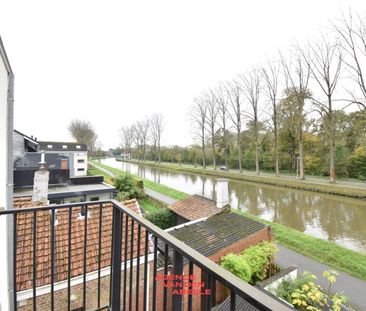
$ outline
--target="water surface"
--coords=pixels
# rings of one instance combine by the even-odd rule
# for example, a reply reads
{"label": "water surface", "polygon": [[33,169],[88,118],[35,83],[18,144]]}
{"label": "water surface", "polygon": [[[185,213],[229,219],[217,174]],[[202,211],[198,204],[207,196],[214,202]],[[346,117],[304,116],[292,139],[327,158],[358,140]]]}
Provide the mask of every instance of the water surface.
{"label": "water surface", "polygon": [[[234,208],[251,213],[264,219],[277,222],[313,236],[337,243],[348,248],[366,253],[366,201],[362,200],[298,190],[243,181],[229,180],[229,187],[230,205]],[[117,161],[113,158],[108,158],[101,161],[105,164],[187,193],[192,194],[199,194],[209,198],[215,198],[215,192],[216,178],[207,176],[172,171]]]}

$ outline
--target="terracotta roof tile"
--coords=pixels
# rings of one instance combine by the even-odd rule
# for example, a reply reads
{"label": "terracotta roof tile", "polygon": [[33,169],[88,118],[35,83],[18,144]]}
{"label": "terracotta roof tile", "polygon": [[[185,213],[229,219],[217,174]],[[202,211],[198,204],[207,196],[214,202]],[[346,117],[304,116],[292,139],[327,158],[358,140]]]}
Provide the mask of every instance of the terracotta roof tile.
{"label": "terracotta roof tile", "polygon": [[[32,288],[33,276],[33,212],[17,214],[17,248],[16,269],[17,280],[16,289],[20,291]],[[51,211],[37,211],[36,254],[37,287],[49,284],[51,280]],[[68,249],[69,245],[68,236],[69,226],[68,222],[69,216],[68,207],[57,210],[57,219],[58,223],[54,228],[55,237],[54,252],[54,283],[68,279]],[[71,277],[82,275],[84,271],[84,238],[85,220],[78,218],[81,207],[72,207],[71,242]],[[86,273],[98,270],[99,246],[99,222],[100,204],[88,205],[89,216],[87,222]],[[111,203],[102,204],[101,252],[101,268],[110,266],[111,255],[113,207]],[[31,198],[15,198],[14,207],[23,208],[32,206]],[[122,201],[123,205],[141,215],[137,200]],[[131,259],[131,220],[129,221],[130,226],[128,231],[127,260]],[[134,250],[132,258],[137,257],[137,235],[138,225],[134,224],[133,228],[134,232]],[[145,230],[141,228],[140,254],[144,254],[145,244]],[[125,233],[123,228],[122,243],[122,261],[125,257]],[[123,226],[126,222],[124,216]]]}
{"label": "terracotta roof tile", "polygon": [[180,216],[188,220],[195,220],[204,217],[209,217],[214,215],[228,210],[229,206],[224,208],[220,208],[216,207],[216,201],[197,195],[192,195],[185,199],[178,201],[168,207],[171,209],[171,210]]}

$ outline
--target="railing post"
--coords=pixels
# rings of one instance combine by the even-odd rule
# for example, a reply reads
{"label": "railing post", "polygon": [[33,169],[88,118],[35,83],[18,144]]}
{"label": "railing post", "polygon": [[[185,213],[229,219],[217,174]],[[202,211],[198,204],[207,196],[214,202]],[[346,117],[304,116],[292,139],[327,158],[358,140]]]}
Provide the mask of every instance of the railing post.
{"label": "railing post", "polygon": [[112,278],[112,286],[111,290],[112,296],[111,303],[111,307],[113,311],[120,310],[121,308],[121,304],[120,300],[121,296],[121,266],[122,234],[121,222],[122,214],[121,210],[117,207],[113,205],[113,233],[112,237],[113,243],[113,248],[112,252],[113,256],[112,263],[112,275],[109,276]]}
{"label": "railing post", "polygon": [[[182,275],[183,273],[183,257],[181,254],[176,251],[174,251],[173,260],[173,274],[176,275]],[[176,294],[172,296],[172,310],[176,311],[177,310],[178,311],[182,309],[182,295]],[[181,288],[177,288],[178,290]]]}

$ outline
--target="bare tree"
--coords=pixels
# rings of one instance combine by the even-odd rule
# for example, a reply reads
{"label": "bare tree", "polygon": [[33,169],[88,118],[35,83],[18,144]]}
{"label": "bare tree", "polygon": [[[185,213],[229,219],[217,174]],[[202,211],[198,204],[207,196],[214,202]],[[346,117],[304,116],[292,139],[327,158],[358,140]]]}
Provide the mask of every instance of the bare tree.
{"label": "bare tree", "polygon": [[197,97],[195,98],[194,99],[194,104],[189,114],[191,120],[193,124],[193,132],[194,136],[198,138],[200,142],[202,150],[203,157],[202,162],[203,168],[206,168],[206,155],[205,151],[206,135],[206,129],[205,129],[207,118],[207,109],[208,111],[206,100],[202,97]]}
{"label": "bare tree", "polygon": [[150,121],[146,119],[142,121],[137,121],[135,127],[135,133],[136,133],[139,146],[140,150],[140,154],[139,159],[143,161],[146,161],[146,152],[148,133],[149,133]]}
{"label": "bare tree", "polygon": [[309,93],[308,86],[310,74],[310,68],[308,64],[304,62],[302,57],[303,53],[300,47],[296,46],[292,53],[292,57],[288,60],[281,54],[280,56],[285,78],[286,85],[287,89],[296,100],[297,106],[298,123],[299,157],[300,166],[299,169],[299,179],[305,179],[304,161],[303,146],[303,128],[304,118],[303,116],[304,112],[305,100],[309,97]]}
{"label": "bare tree", "polygon": [[134,126],[125,126],[121,128],[120,133],[121,137],[121,141],[122,149],[124,150],[125,156],[128,154],[130,159],[132,150],[131,150],[134,139],[135,132],[134,130]]}
{"label": "bare tree", "polygon": [[[150,121],[151,127],[150,125],[152,139],[154,148],[155,159],[155,163],[157,160],[160,165],[161,161],[161,139],[164,128],[164,118],[162,114],[158,113],[154,113],[151,118]],[[157,154],[157,159],[156,156],[156,152]]]}
{"label": "bare tree", "polygon": [[258,107],[261,88],[260,79],[260,73],[257,69],[253,69],[246,74],[239,75],[241,82],[241,87],[244,95],[247,99],[252,109],[245,115],[250,119],[252,123],[254,132],[255,150],[255,154],[256,174],[258,175],[260,174],[259,159],[259,126],[258,113],[259,107]]}
{"label": "bare tree", "polygon": [[79,143],[85,144],[88,146],[88,150],[93,154],[94,151],[97,138],[98,137],[92,124],[88,121],[87,121],[76,119],[72,120],[68,127],[69,132],[72,137]]}
{"label": "bare tree", "polygon": [[275,164],[275,172],[277,177],[279,177],[279,166],[278,143],[278,96],[279,78],[280,68],[279,64],[275,61],[268,61],[267,66],[262,68],[262,74],[264,82],[264,86],[263,91],[264,95],[268,98],[271,104],[272,108],[271,118],[272,120],[272,126],[274,137],[274,142]]}
{"label": "bare tree", "polygon": [[350,9],[348,16],[343,15],[342,19],[337,22],[339,23],[333,23],[333,26],[339,36],[343,52],[344,50],[344,56],[342,60],[350,71],[352,81],[354,81],[361,92],[363,98],[358,98],[349,91],[349,93],[352,97],[352,101],[365,111],[366,109],[366,79],[365,75],[366,53],[366,24],[360,16],[354,18],[351,10]]}
{"label": "bare tree", "polygon": [[218,105],[215,97],[212,90],[210,90],[210,92],[206,94],[205,95],[204,97],[206,101],[207,107],[207,116],[206,120],[207,126],[207,131],[209,135],[211,141],[211,145],[213,154],[213,164],[215,171],[217,167],[216,164],[216,155],[215,142],[216,144],[215,138],[217,122],[218,110]]}
{"label": "bare tree", "polygon": [[335,129],[334,111],[333,102],[333,95],[341,74],[342,55],[338,42],[329,42],[323,35],[319,43],[312,44],[308,53],[303,53],[303,57],[311,71],[312,78],[316,81],[326,98],[326,101],[318,100],[312,97],[312,102],[315,107],[315,109],[322,117],[327,130],[329,141],[329,164],[330,182],[335,183],[336,179],[336,175],[334,163]]}
{"label": "bare tree", "polygon": [[212,93],[215,98],[218,105],[218,112],[219,122],[222,132],[223,145],[224,155],[225,169],[228,170],[228,166],[227,137],[227,129],[228,107],[228,98],[227,94],[224,90],[224,89],[223,85],[220,85],[216,90],[216,91]]}
{"label": "bare tree", "polygon": [[229,101],[228,101],[230,109],[228,115],[234,126],[236,131],[237,144],[238,156],[238,161],[239,171],[242,172],[241,146],[240,135],[241,133],[242,121],[241,92],[239,83],[236,81],[226,83],[226,90],[228,97]]}

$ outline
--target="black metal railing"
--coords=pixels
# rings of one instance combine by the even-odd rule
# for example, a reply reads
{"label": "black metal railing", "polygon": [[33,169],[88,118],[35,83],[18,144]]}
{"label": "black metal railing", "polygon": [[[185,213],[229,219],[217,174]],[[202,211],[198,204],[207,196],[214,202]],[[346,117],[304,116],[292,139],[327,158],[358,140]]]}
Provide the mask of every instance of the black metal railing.
{"label": "black metal railing", "polygon": [[[0,217],[7,215],[13,226],[13,256],[14,310],[34,310],[41,309],[39,305],[49,304],[49,310],[140,310],[209,310],[216,306],[215,310],[220,310],[219,305],[222,301],[230,301],[230,310],[246,310],[238,306],[239,300],[253,310],[293,310],[283,303],[241,280],[232,274],[115,200],[25,208],[19,208],[0,211]],[[197,275],[198,286],[202,286],[199,293],[189,292],[189,282],[175,283],[170,287],[159,277],[168,275],[180,277]],[[211,294],[206,295],[200,294],[207,289]],[[163,250],[157,248],[162,242],[164,246]],[[48,258],[42,259],[47,249]],[[84,209],[83,219],[79,214]],[[23,304],[18,302],[24,298]]]}

